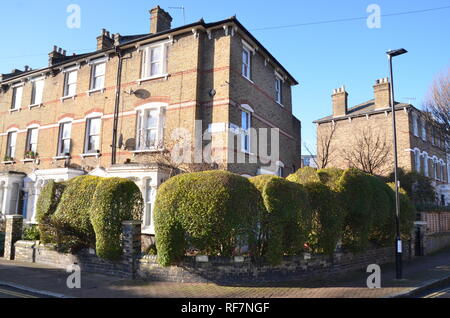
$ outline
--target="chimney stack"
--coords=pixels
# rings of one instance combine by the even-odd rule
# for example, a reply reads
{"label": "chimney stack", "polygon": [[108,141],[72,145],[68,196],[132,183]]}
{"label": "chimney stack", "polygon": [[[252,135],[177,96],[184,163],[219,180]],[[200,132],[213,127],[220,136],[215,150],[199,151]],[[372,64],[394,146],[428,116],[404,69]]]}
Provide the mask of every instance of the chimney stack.
{"label": "chimney stack", "polygon": [[333,117],[338,117],[347,115],[348,101],[348,94],[345,90],[345,86],[341,87],[333,90],[332,99],[333,113]]}
{"label": "chimney stack", "polygon": [[171,26],[172,18],[169,13],[157,6],[149,11],[150,13],[150,33],[155,34],[161,32],[166,31],[171,29]]}
{"label": "chimney stack", "polygon": [[55,45],[54,44],[52,52],[49,53],[49,66],[51,66],[60,62],[66,57],[66,50],[62,50],[64,49],[58,47]]}
{"label": "chimney stack", "polygon": [[382,109],[389,108],[390,104],[390,85],[389,80],[386,76],[386,78],[383,78],[376,80],[374,87],[373,85],[374,93],[374,103],[375,109]]}
{"label": "chimney stack", "polygon": [[114,45],[114,41],[111,36],[109,31],[105,30],[107,29],[102,29],[101,32],[100,36],[97,37],[97,51],[108,49],[112,48]]}

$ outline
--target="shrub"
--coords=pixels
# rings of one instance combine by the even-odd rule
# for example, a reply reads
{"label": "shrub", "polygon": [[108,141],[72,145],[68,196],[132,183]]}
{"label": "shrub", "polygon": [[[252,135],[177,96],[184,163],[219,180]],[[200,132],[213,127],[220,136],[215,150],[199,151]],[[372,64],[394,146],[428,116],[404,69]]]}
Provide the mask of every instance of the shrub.
{"label": "shrub", "polygon": [[262,175],[249,179],[261,193],[266,210],[262,220],[262,229],[264,241],[263,246],[264,253],[270,263],[275,264],[280,262],[284,254],[296,254],[302,251],[304,244],[307,240],[311,225],[311,211],[307,194],[303,187],[299,184],[291,182],[279,177],[268,175]]}
{"label": "shrub", "polygon": [[37,201],[36,206],[36,219],[39,225],[38,226],[40,234],[40,240],[44,243],[54,243],[56,240],[56,234],[54,226],[51,221],[52,217],[56,210],[59,202],[64,191],[65,187],[65,183],[60,183],[53,180],[49,180],[42,189]]}
{"label": "shrub", "polygon": [[[436,202],[436,194],[434,188],[431,183],[430,179],[417,172],[406,172],[402,169],[399,169],[398,174],[398,178],[402,187],[410,199],[414,204],[419,205],[423,205],[432,204]],[[390,183],[390,182],[394,182],[394,173],[391,173],[386,181]]]}
{"label": "shrub", "polygon": [[394,243],[395,235],[395,196],[390,187],[377,177],[369,175],[367,177],[371,187],[371,213],[373,222],[372,222],[369,234],[369,240],[379,246],[388,246]]}
{"label": "shrub", "polygon": [[166,266],[175,263],[184,256],[186,248],[195,247],[203,254],[231,256],[236,249],[248,244],[250,252],[255,252],[255,242],[258,235],[258,222],[263,212],[263,206],[262,199],[258,191],[246,178],[224,171],[206,171],[194,173],[184,174],[173,177],[161,185],[158,192],[154,209],[156,240],[159,264]]}
{"label": "shrub", "polygon": [[317,170],[311,167],[305,167],[299,169],[294,173],[289,175],[286,179],[289,181],[294,182],[300,184],[305,184],[311,182],[319,182],[321,181],[318,174],[317,175]]}
{"label": "shrub", "polygon": [[[416,215],[416,210],[414,205],[408,196],[406,191],[400,187],[399,191],[400,211],[400,231],[403,239],[409,239],[411,236],[411,232],[413,228]],[[393,190],[392,193],[393,199],[395,200],[395,183],[389,183],[388,186]],[[393,222],[395,227],[395,217]],[[394,214],[395,212],[395,206],[394,208]]]}
{"label": "shrub", "polygon": [[321,182],[327,186],[332,190],[334,191],[338,190],[338,184],[339,180],[343,174],[344,170],[336,168],[325,168],[317,170],[317,173]]}
{"label": "shrub", "polygon": [[369,234],[372,224],[372,188],[367,174],[359,170],[351,168],[345,171],[339,180],[337,186],[343,207],[346,211],[346,216],[344,224],[343,241],[343,246],[353,252],[359,252],[368,247],[369,239]]}
{"label": "shrub", "polygon": [[40,233],[39,229],[37,225],[31,225],[27,226],[24,226],[23,228],[22,239],[28,241],[35,241],[40,240]]}
{"label": "shrub", "polygon": [[85,247],[95,248],[95,233],[90,220],[90,210],[92,206],[92,200],[99,182],[102,178],[91,176],[79,176],[68,181],[60,201],[52,218],[52,224],[56,227],[58,248],[62,251],[66,251],[74,252],[79,249]]}
{"label": "shrub", "polygon": [[117,259],[122,255],[121,237],[122,229],[122,222],[129,220],[142,220],[143,199],[140,191],[136,184],[131,180],[120,178],[102,178],[99,182],[92,200],[90,211],[90,220],[95,232],[96,244],[95,242],[97,255],[103,258],[112,260]]}
{"label": "shrub", "polygon": [[337,244],[342,235],[342,231],[345,218],[345,211],[338,202],[338,193],[334,192],[327,185],[317,182],[311,182],[304,185],[309,197],[312,211],[312,229],[308,241],[314,253],[322,253],[330,255],[334,252]]}

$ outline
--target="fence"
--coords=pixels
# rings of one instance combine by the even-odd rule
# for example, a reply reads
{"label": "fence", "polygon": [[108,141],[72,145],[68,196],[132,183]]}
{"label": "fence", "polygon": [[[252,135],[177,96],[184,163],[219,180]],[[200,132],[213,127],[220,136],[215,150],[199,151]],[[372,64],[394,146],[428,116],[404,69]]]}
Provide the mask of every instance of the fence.
{"label": "fence", "polygon": [[427,223],[426,228],[426,232],[429,234],[448,232],[450,232],[450,212],[420,212],[420,220]]}

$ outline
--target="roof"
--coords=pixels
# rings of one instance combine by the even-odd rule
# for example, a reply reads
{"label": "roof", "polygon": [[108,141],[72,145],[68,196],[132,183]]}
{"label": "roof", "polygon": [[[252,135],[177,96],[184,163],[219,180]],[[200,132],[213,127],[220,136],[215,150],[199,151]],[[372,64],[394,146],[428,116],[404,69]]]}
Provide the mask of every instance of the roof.
{"label": "roof", "polygon": [[[350,108],[348,108],[346,116],[333,117],[333,114],[312,122],[315,123],[324,123],[329,122],[335,120],[341,120],[350,118],[359,117],[375,114],[382,113],[392,110],[389,108],[379,109],[375,109],[375,104],[373,99],[357,105]],[[410,104],[395,102],[395,106],[396,110],[400,110],[404,108],[409,108],[414,106]]]}
{"label": "roof", "polygon": [[[197,22],[153,34],[152,33],[137,35],[120,36],[120,47],[139,42],[140,41],[147,40],[164,35],[169,35],[172,33],[186,29],[190,31],[197,26],[206,29],[226,24],[234,24],[241,29],[244,33],[254,44],[260,48],[262,52],[266,55],[275,63],[277,67],[285,73],[293,83],[295,85],[299,84],[296,80],[271,54],[235,17],[232,17],[227,19],[211,23],[207,23],[202,19]],[[60,67],[65,64],[90,57],[100,53],[105,53],[109,51],[114,51],[114,48],[69,56],[64,56],[53,65],[45,68],[31,70],[26,72],[17,70],[15,73],[0,74],[0,82],[9,81],[14,79],[18,79],[25,75],[30,75],[36,73],[38,73]]]}

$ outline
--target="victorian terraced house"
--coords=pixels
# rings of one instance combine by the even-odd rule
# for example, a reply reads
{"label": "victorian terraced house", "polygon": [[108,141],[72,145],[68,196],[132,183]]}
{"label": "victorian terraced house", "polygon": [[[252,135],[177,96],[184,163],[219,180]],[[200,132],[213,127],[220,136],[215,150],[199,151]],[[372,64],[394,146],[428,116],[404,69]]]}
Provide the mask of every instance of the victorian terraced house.
{"label": "victorian terraced house", "polygon": [[[194,136],[196,132],[210,132],[210,140],[200,142],[202,148],[207,144],[213,154],[222,159],[215,162],[216,167],[249,176],[265,173],[285,175],[300,167],[300,122],[292,115],[291,87],[298,83],[279,62],[247,31],[235,17],[213,23],[198,22],[171,29],[171,16],[160,7],[150,10],[150,33],[128,36],[112,34],[103,29],[97,40],[97,50],[88,54],[68,55],[61,48],[55,47],[49,55],[49,67],[33,70],[27,67],[0,76],[0,211],[4,214],[22,214],[27,221],[34,221],[37,198],[43,185],[50,179],[61,181],[85,174],[103,176],[133,178],[142,191],[146,206],[143,223],[143,233],[153,234],[152,207],[158,186],[170,176],[171,170],[154,158],[169,149],[173,131],[180,128]],[[279,159],[266,163],[250,146],[251,128],[277,128],[279,132]],[[245,163],[236,163],[231,156],[244,155]],[[265,143],[271,144],[270,135]]]}

